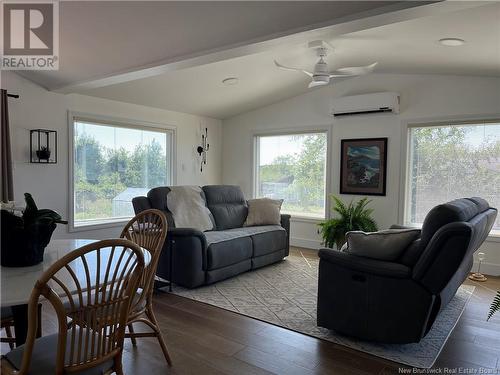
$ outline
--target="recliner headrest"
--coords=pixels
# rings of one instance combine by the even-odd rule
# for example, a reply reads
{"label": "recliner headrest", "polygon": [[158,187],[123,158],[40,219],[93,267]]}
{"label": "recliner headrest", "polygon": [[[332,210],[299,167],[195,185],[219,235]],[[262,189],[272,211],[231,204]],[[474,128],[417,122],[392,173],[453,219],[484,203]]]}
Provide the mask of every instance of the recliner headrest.
{"label": "recliner headrest", "polygon": [[444,204],[439,205],[433,208],[427,215],[422,226],[421,245],[426,246],[438,229],[449,223],[456,222],[464,222],[468,221],[480,213],[485,211],[490,208],[488,202],[481,198],[477,197],[470,198],[457,199]]}

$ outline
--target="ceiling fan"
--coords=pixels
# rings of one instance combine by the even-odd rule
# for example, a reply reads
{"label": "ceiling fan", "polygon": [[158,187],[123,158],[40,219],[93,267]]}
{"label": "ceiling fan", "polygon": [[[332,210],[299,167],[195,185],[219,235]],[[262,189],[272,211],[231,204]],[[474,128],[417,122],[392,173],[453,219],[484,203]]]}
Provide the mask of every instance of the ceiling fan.
{"label": "ceiling fan", "polygon": [[371,73],[377,64],[376,62],[366,66],[340,68],[329,73],[328,65],[325,59],[328,53],[328,46],[333,49],[330,45],[323,41],[315,41],[309,43],[309,48],[315,48],[319,59],[319,60],[314,67],[314,71],[312,72],[303,69],[285,66],[274,60],[275,65],[279,68],[285,70],[302,72],[312,78],[310,83],[307,88],[311,88],[328,84],[331,78],[337,78],[357,76]]}

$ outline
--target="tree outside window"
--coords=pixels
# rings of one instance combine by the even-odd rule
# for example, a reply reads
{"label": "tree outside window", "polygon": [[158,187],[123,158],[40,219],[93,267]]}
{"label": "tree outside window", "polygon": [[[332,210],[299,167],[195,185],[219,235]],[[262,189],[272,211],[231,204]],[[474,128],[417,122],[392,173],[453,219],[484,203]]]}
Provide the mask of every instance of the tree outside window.
{"label": "tree outside window", "polygon": [[264,136],[257,137],[258,159],[256,182],[256,193],[258,197],[265,197],[284,200],[282,210],[293,215],[314,218],[325,218],[326,165],[327,133],[323,133],[317,133]]}
{"label": "tree outside window", "polygon": [[[462,124],[443,126],[410,127],[410,146],[408,191],[407,198],[407,222],[411,224],[421,224],[429,210],[436,205],[458,198],[478,196],[487,200],[492,207],[500,207],[500,123],[480,123],[476,124]],[[497,219],[492,230],[500,231],[500,218]]]}
{"label": "tree outside window", "polygon": [[74,226],[81,226],[132,217],[134,213],[131,201],[133,197],[146,194],[152,187],[169,185],[170,176],[169,164],[171,136],[170,132],[128,128],[110,125],[80,121],[75,121],[73,146],[74,156],[73,173],[74,183]]}

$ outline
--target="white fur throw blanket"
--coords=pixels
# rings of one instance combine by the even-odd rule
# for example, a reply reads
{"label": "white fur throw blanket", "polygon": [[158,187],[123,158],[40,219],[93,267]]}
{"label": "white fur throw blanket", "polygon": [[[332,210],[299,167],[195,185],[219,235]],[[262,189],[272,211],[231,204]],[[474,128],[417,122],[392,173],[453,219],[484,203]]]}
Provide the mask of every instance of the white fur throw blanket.
{"label": "white fur throw blanket", "polygon": [[181,228],[193,228],[202,231],[213,230],[213,223],[210,217],[210,212],[206,205],[206,203],[202,196],[202,191],[200,187],[196,186],[172,186],[170,191],[167,196],[167,205],[172,214],[176,227]]}

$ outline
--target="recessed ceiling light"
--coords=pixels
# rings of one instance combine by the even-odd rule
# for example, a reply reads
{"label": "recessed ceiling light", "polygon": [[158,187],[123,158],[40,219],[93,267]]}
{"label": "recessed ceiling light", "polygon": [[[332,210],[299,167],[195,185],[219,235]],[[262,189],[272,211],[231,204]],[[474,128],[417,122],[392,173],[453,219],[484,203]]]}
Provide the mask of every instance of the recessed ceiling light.
{"label": "recessed ceiling light", "polygon": [[444,38],[439,40],[440,43],[445,46],[452,46],[450,47],[460,46],[464,44],[466,42],[462,39],[456,38]]}
{"label": "recessed ceiling light", "polygon": [[223,80],[222,83],[227,86],[232,86],[238,84],[239,81],[237,77],[228,77]]}

